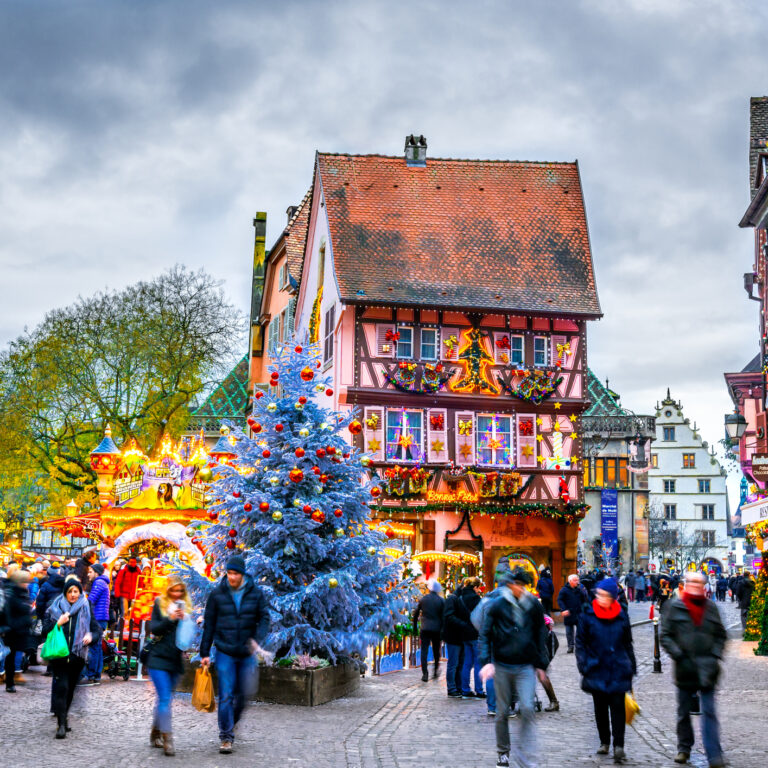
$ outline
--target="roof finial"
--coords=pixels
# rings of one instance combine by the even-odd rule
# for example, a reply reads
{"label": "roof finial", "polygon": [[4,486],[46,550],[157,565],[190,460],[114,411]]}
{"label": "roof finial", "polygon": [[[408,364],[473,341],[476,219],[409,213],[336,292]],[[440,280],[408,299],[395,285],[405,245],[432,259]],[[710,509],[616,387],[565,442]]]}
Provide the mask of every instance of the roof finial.
{"label": "roof finial", "polygon": [[671,400],[670,388],[668,386],[667,391],[667,400]]}
{"label": "roof finial", "polygon": [[104,433],[106,437],[111,437],[112,433],[111,425],[107,422]]}

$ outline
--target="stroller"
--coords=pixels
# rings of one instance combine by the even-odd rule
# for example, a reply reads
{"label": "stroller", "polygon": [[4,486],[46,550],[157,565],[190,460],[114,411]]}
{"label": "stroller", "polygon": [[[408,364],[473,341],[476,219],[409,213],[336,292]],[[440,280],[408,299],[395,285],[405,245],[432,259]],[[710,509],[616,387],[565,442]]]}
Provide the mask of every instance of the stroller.
{"label": "stroller", "polygon": [[118,648],[115,640],[111,638],[107,638],[105,633],[102,638],[102,647],[104,658],[104,663],[108,677],[114,679],[121,676],[125,682],[129,679],[131,670],[126,654]]}

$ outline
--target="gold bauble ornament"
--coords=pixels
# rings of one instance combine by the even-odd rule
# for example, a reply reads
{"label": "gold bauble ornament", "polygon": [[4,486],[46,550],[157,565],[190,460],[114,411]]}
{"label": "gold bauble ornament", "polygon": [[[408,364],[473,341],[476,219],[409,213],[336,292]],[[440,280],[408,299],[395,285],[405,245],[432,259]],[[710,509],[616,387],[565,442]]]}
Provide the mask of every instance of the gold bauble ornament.
{"label": "gold bauble ornament", "polygon": [[339,585],[338,579],[331,577],[328,582],[329,587],[332,588],[337,588]]}
{"label": "gold bauble ornament", "polygon": [[315,387],[316,391],[322,392],[325,388],[325,385],[321,383],[318,383]]}
{"label": "gold bauble ornament", "polygon": [[266,407],[268,411],[273,413],[277,410],[277,406],[275,402],[270,402]]}
{"label": "gold bauble ornament", "polygon": [[299,430],[299,435],[304,438],[308,437],[310,433],[308,428],[303,428]]}
{"label": "gold bauble ornament", "polygon": [[336,528],[334,532],[336,536],[336,537],[340,538],[344,536],[344,532],[343,528]]}
{"label": "gold bauble ornament", "polygon": [[203,467],[198,471],[197,475],[197,479],[204,483],[208,483],[212,479],[213,475],[212,470],[208,467]]}
{"label": "gold bauble ornament", "polygon": [[277,522],[281,521],[283,517],[283,513],[281,511],[277,510],[272,513],[272,519],[276,522]]}
{"label": "gold bauble ornament", "polygon": [[230,434],[230,427],[226,425],[222,425],[220,428],[220,434],[225,436]]}
{"label": "gold bauble ornament", "polygon": [[294,507],[301,507],[302,505],[302,501],[298,499],[294,499],[293,503]]}
{"label": "gold bauble ornament", "polygon": [[371,556],[375,555],[376,553],[376,548],[373,546],[369,546],[367,549],[367,553]]}

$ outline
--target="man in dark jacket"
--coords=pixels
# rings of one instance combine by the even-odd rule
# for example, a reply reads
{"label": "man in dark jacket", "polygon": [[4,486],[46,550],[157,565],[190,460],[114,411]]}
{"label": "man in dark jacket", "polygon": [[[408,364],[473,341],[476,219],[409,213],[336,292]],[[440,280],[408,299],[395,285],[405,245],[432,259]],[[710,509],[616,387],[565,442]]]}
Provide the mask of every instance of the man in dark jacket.
{"label": "man in dark jacket", "polygon": [[710,768],[722,768],[725,764],[720,743],[714,695],[727,636],[719,611],[714,603],[706,598],[704,576],[697,572],[689,572],[686,576],[681,598],[674,598],[667,604],[662,621],[661,644],[675,662],[675,682],[678,689],[677,731],[678,753],[675,762],[681,764],[688,761],[694,742],[694,736],[690,716],[695,695],[699,692],[702,717],[702,737]]}
{"label": "man in dark jacket", "polygon": [[[464,639],[464,659],[461,671],[461,690],[463,698],[486,698],[479,675],[480,669],[478,654],[478,631],[471,622],[471,614],[480,601],[481,597],[482,581],[477,577],[469,577],[464,580],[460,598],[470,617],[469,627]],[[474,694],[473,694],[470,681],[474,675]]]}
{"label": "man in dark jacket", "polygon": [[446,647],[447,663],[446,681],[447,685],[447,695],[452,698],[462,698],[462,687],[461,676],[464,660],[464,643],[472,628],[470,620],[470,614],[461,598],[464,588],[460,588],[445,599],[443,622],[443,638]]}
{"label": "man in dark jacket", "polygon": [[538,581],[537,588],[544,612],[551,617],[553,608],[554,586],[550,571],[545,569],[541,574]]}
{"label": "man in dark jacket", "polygon": [[220,753],[231,754],[234,737],[234,729],[245,707],[247,701],[255,690],[257,670],[255,654],[266,637],[269,629],[269,616],[267,602],[261,590],[246,573],[243,556],[235,555],[228,560],[226,577],[220,581],[211,593],[206,604],[202,639],[200,646],[201,665],[207,667],[210,663],[211,646],[215,644],[219,699],[218,718],[220,737]]}
{"label": "man in dark jacket", "polygon": [[750,573],[746,572],[736,587],[736,595],[738,602],[741,617],[742,629],[746,631],[747,618],[749,610],[751,599],[756,585],[755,581]]}
{"label": "man in dark jacket", "polygon": [[420,600],[413,614],[413,627],[417,627],[420,620],[420,635],[422,678],[424,682],[428,682],[428,654],[431,646],[433,653],[434,678],[438,678],[439,668],[441,634],[445,601],[441,595],[442,587],[436,579],[431,579],[428,584],[428,592]]}
{"label": "man in dark jacket", "polygon": [[589,601],[586,590],[581,586],[578,574],[571,574],[568,578],[568,583],[559,591],[557,601],[565,626],[568,649],[568,653],[574,653],[574,642],[575,630],[583,605]]}
{"label": "man in dark jacket", "polygon": [[62,593],[64,582],[64,577],[61,573],[60,569],[52,566],[48,571],[48,577],[41,586],[37,596],[35,613],[38,619],[44,620],[47,609],[53,599]]}
{"label": "man in dark jacket", "polygon": [[16,691],[14,680],[17,653],[22,653],[29,650],[31,642],[30,633],[32,625],[32,606],[28,588],[31,577],[29,571],[16,569],[0,587],[5,590],[3,617],[0,622],[4,630],[3,640],[10,650],[5,659],[5,686],[7,692],[12,693]]}
{"label": "man in dark jacket", "polygon": [[523,569],[517,569],[512,573],[502,574],[499,579],[501,596],[492,602],[486,611],[479,637],[479,657],[482,665],[481,676],[483,680],[493,677],[497,704],[495,720],[495,727],[498,757],[497,768],[509,767],[510,738],[507,718],[514,693],[519,704],[521,725],[517,746],[517,762],[525,767],[534,764],[536,752],[534,724],[534,699],[537,674],[543,683],[549,662],[547,647],[547,629],[541,604],[525,589],[532,579]]}
{"label": "man in dark jacket", "polygon": [[91,549],[83,553],[82,557],[75,562],[74,573],[87,592],[89,591],[90,582],[89,573],[90,568],[97,560],[98,556],[96,550]]}

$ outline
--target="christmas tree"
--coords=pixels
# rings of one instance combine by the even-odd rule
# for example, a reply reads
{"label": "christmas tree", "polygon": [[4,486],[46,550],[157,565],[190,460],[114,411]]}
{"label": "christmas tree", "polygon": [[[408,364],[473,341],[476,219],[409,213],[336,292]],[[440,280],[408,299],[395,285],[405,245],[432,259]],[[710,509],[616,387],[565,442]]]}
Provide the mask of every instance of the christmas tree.
{"label": "christmas tree", "polygon": [[[405,564],[384,557],[385,535],[367,525],[370,515],[369,503],[379,496],[380,488],[368,480],[365,469],[371,461],[351,446],[344,436],[361,432],[362,426],[353,412],[337,413],[317,402],[332,394],[328,379],[320,374],[318,347],[283,346],[271,370],[271,384],[266,393],[257,391],[253,412],[248,421],[255,438],[250,439],[237,430],[225,435],[211,454],[224,460],[212,469],[210,520],[193,523],[188,532],[206,551],[207,572],[213,579],[225,573],[227,558],[236,553],[244,555],[247,572],[264,591],[272,612],[270,644],[278,658],[302,654],[316,655],[333,661],[360,653],[406,619],[412,586],[401,578]],[[201,604],[213,585],[210,578],[187,569],[186,578],[196,604]]]}
{"label": "christmas tree", "polygon": [[760,640],[764,624],[763,617],[765,612],[766,598],[768,591],[768,570],[766,570],[767,561],[764,558],[762,566],[756,580],[756,585],[751,599],[747,616],[746,628],[743,636],[743,640],[750,641]]}

